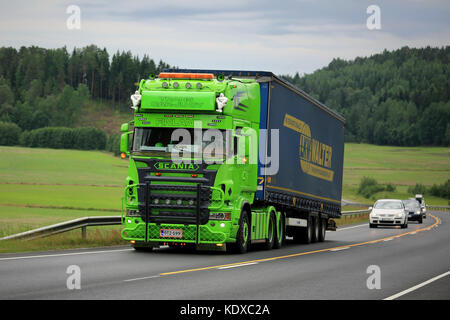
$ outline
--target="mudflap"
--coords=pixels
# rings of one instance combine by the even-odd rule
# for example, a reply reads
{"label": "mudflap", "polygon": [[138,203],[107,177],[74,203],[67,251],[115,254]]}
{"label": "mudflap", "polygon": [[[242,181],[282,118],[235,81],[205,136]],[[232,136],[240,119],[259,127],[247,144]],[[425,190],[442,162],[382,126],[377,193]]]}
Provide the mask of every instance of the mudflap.
{"label": "mudflap", "polygon": [[327,229],[325,230],[330,231],[336,231],[337,227],[336,223],[333,219],[329,219],[327,225]]}

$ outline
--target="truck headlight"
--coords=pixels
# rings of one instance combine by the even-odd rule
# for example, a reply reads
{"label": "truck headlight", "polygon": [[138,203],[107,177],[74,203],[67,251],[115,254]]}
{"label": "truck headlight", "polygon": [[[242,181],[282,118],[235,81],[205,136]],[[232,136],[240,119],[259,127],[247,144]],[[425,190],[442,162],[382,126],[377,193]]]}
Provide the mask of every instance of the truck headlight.
{"label": "truck headlight", "polygon": [[138,217],[140,216],[139,211],[135,210],[127,210],[127,212],[126,216],[131,217]]}
{"label": "truck headlight", "polygon": [[231,214],[229,213],[210,213],[210,215],[209,219],[212,220],[230,220]]}

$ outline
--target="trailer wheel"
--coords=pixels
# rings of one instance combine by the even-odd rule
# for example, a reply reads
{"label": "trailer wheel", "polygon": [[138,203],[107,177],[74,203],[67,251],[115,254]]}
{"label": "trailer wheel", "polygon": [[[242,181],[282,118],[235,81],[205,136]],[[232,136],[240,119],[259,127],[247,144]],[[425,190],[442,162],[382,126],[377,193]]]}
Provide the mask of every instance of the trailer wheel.
{"label": "trailer wheel", "polygon": [[307,223],[307,227],[298,227],[296,231],[293,236],[294,240],[294,242],[307,244],[311,243],[313,230],[312,220],[311,216],[308,216]]}
{"label": "trailer wheel", "polygon": [[319,217],[312,217],[311,222],[312,220],[313,227],[312,225],[313,230],[311,238],[311,242],[317,242],[319,238]]}
{"label": "trailer wheel", "polygon": [[319,218],[318,221],[320,222],[319,231],[318,241],[321,242],[323,242],[325,240],[326,232],[327,223],[327,219],[321,218]]}
{"label": "trailer wheel", "polygon": [[276,221],[275,216],[272,211],[270,214],[268,228],[268,237],[265,244],[265,249],[268,250],[272,249],[274,245],[276,233]]}
{"label": "trailer wheel", "polygon": [[279,225],[277,229],[276,236],[276,240],[274,244],[274,248],[277,249],[281,248],[284,242],[285,236],[285,218],[283,213],[281,213],[280,216],[280,221]]}

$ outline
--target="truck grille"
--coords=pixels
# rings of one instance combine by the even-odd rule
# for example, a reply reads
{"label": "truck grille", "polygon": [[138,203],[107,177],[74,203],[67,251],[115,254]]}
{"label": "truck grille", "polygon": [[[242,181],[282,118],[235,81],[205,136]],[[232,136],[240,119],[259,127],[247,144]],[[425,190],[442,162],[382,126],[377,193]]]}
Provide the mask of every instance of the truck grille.
{"label": "truck grille", "polygon": [[[209,221],[209,207],[212,203],[212,192],[211,188],[214,184],[215,178],[217,171],[207,169],[208,164],[200,164],[193,166],[193,171],[174,170],[170,169],[163,169],[173,167],[172,162],[168,160],[142,159],[135,159],[136,162],[144,162],[146,166],[138,166],[139,183],[137,192],[138,196],[138,210],[140,215],[146,223],[167,224],[204,225]],[[162,173],[157,177],[156,172]]]}
{"label": "truck grille", "polygon": [[[211,199],[211,191],[210,187],[199,184],[195,186],[179,185],[152,184],[148,182],[145,184],[140,184],[138,192],[139,204],[139,212],[141,216],[146,222],[161,223],[197,224],[206,224],[209,219],[209,206]],[[183,192],[182,194],[177,192]]]}

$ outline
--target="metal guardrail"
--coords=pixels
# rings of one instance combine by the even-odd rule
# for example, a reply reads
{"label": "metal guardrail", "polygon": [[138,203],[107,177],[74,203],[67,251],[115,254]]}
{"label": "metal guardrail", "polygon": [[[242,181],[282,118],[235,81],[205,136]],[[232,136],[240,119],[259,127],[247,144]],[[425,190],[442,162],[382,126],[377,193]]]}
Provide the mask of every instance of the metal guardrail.
{"label": "metal guardrail", "polygon": [[29,240],[52,235],[80,228],[82,229],[82,236],[84,240],[86,237],[86,227],[91,226],[121,225],[121,216],[94,216],[92,217],[85,217],[72,220],[48,226],[24,232],[0,238],[0,240],[23,239],[29,239]]}
{"label": "metal guardrail", "polygon": [[371,210],[365,209],[366,210],[361,210],[347,211],[343,211],[341,214],[342,216],[347,217],[356,216],[364,214],[370,213]]}
{"label": "metal guardrail", "polygon": [[[91,226],[120,225],[122,222],[122,216],[94,216],[92,217],[85,217],[72,220],[48,226],[24,232],[0,238],[0,240],[23,239],[34,239],[61,233],[80,228],[82,229],[82,238],[86,239],[86,227]],[[342,211],[342,217],[351,217],[370,213],[371,210],[365,209],[366,210]],[[427,205],[427,209],[445,211],[450,211],[450,206],[433,206]]]}
{"label": "metal guardrail", "polygon": [[[80,228],[82,229],[82,238],[85,239],[86,237],[86,228],[89,226],[121,225],[123,217],[119,216],[94,216],[92,217],[85,217],[72,220],[48,226],[39,228],[16,234],[7,236],[0,238],[0,240],[27,239],[29,240],[53,235],[69,231]],[[342,212],[342,216],[348,216],[359,215],[364,214],[370,212],[369,210],[357,210],[355,211],[348,211]]]}
{"label": "metal guardrail", "polygon": [[450,211],[450,206],[440,206],[426,205],[427,209],[441,211]]}

